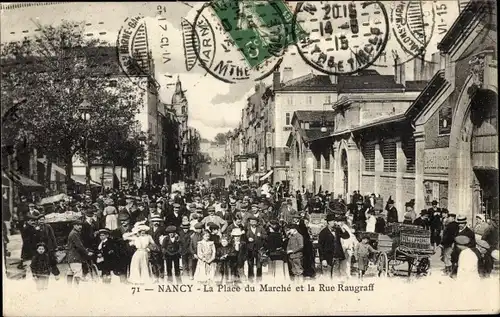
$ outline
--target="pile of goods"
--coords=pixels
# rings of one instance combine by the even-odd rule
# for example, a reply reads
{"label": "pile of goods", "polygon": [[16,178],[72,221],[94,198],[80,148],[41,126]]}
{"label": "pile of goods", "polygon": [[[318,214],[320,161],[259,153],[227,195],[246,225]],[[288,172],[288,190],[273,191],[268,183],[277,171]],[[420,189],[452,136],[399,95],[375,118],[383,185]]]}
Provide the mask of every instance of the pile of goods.
{"label": "pile of goods", "polygon": [[80,212],[67,211],[63,213],[54,213],[46,214],[45,216],[46,223],[70,222],[76,221],[77,220],[81,220],[82,216],[82,213]]}

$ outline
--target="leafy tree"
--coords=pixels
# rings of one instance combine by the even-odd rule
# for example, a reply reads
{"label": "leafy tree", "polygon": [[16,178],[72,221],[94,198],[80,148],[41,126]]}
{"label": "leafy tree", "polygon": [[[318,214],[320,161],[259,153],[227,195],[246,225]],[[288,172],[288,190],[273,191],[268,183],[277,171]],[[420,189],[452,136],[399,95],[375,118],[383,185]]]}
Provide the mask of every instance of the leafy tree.
{"label": "leafy tree", "polygon": [[224,145],[226,143],[227,139],[227,135],[224,133],[218,133],[215,137],[214,139],[217,144],[220,145]]}
{"label": "leafy tree", "polygon": [[[115,150],[114,143],[109,140],[111,132],[127,131],[136,124],[135,116],[141,105],[142,92],[137,90],[130,82],[119,79],[117,87],[110,88],[110,80],[120,73],[117,63],[108,63],[115,51],[106,42],[84,36],[84,23],[65,21],[58,27],[40,25],[41,33],[33,38],[26,38],[22,41],[9,43],[3,46],[1,52],[1,89],[2,114],[9,113],[11,119],[2,120],[2,127],[7,133],[2,133],[2,145],[35,147],[48,157],[47,168],[50,172],[51,162],[64,162],[68,187],[71,187],[72,160],[75,155],[90,160],[103,155],[102,150],[103,146],[110,146],[109,150]],[[90,105],[89,109],[82,109],[82,104]]]}

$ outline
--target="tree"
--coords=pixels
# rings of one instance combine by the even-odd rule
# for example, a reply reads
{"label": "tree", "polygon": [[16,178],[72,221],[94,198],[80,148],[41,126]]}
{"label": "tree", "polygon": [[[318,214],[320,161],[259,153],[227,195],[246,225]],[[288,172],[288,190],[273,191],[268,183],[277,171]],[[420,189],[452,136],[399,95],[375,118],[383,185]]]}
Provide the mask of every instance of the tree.
{"label": "tree", "polygon": [[214,139],[216,143],[216,144],[220,145],[224,145],[226,143],[227,139],[227,134],[223,133],[218,133],[215,137]]}
{"label": "tree", "polygon": [[[112,76],[117,74],[117,64],[104,62],[102,51],[115,52],[106,42],[84,36],[84,23],[64,21],[59,27],[39,26],[41,32],[33,38],[26,38],[20,42],[13,42],[3,46],[1,52],[1,85],[2,91],[1,95],[2,113],[15,113],[16,120],[2,120],[3,128],[9,132],[5,136],[2,132],[2,143],[35,147],[47,156],[48,161],[47,168],[50,172],[51,163],[61,161],[65,163],[67,185],[71,187],[72,160],[75,155],[92,159],[101,155],[103,145],[110,146],[109,137],[111,131],[129,131],[131,126],[136,124],[135,115],[139,110],[142,93],[129,84],[118,81],[117,87],[110,89],[109,81]],[[92,107],[85,110],[90,115],[88,120],[84,120],[84,111],[81,106],[86,101]]]}

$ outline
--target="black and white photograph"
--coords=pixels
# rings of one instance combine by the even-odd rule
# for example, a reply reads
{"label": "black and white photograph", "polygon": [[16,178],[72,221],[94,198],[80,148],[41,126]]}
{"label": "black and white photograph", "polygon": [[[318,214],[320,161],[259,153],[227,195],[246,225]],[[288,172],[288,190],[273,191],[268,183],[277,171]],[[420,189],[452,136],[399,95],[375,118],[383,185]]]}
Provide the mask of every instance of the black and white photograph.
{"label": "black and white photograph", "polygon": [[498,89],[497,68],[497,2],[492,0],[310,1],[260,0],[214,0],[208,1],[98,2],[0,2],[0,48],[3,281],[3,316],[185,316],[463,314],[500,313]]}

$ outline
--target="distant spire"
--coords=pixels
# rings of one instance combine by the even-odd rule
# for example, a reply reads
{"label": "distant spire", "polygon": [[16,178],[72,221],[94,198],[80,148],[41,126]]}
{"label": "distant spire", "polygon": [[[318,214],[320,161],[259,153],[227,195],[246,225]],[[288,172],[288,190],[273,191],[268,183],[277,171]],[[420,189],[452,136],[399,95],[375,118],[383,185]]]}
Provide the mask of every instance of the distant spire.
{"label": "distant spire", "polygon": [[184,92],[185,92],[182,88],[180,77],[178,76],[175,88],[175,91],[172,97],[172,104],[175,104],[180,103],[187,100],[186,99]]}

